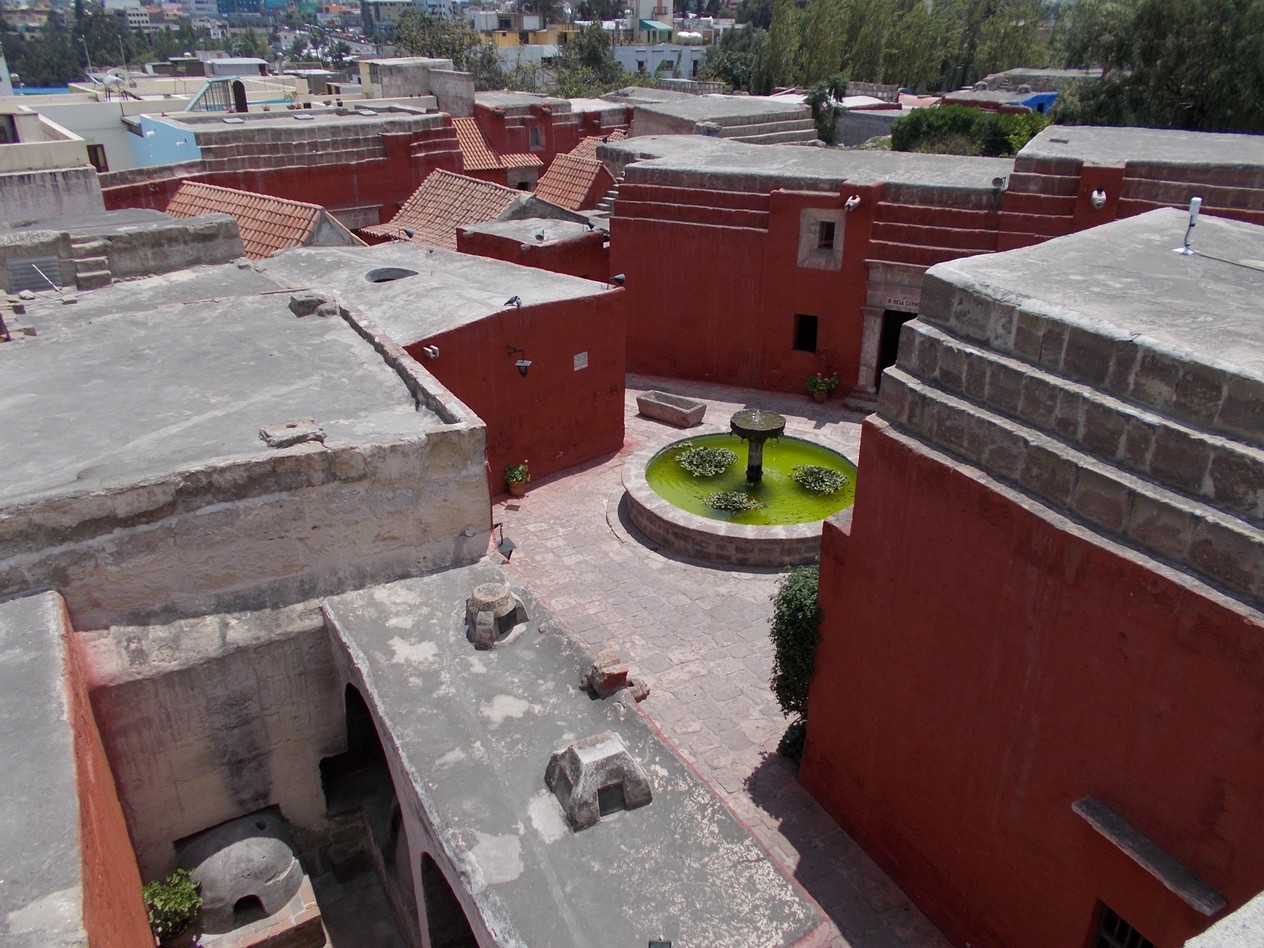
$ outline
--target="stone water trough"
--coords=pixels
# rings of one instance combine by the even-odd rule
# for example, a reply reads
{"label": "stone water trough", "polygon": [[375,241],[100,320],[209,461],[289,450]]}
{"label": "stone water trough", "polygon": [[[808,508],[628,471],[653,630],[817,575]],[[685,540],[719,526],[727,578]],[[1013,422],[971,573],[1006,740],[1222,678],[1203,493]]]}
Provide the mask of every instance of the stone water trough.
{"label": "stone water trough", "polygon": [[657,391],[650,391],[637,396],[637,404],[639,413],[644,416],[665,422],[680,428],[694,427],[702,423],[707,408],[706,403],[685,397]]}

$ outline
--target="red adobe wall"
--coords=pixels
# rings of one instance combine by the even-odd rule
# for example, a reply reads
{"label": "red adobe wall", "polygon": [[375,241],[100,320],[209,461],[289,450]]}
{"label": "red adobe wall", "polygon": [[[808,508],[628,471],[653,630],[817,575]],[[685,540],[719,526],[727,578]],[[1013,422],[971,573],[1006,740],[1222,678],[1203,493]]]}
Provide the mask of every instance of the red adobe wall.
{"label": "red adobe wall", "polygon": [[461,173],[462,159],[451,127],[407,134],[382,134],[386,157],[351,162],[280,166],[275,159],[260,160],[257,168],[216,171],[200,171],[172,177],[173,167],[144,169],[103,176],[103,194],[107,210],[139,206],[163,211],[184,179],[321,205],[334,212],[341,209],[379,205],[379,223],[388,222],[426,176],[438,168]]}
{"label": "red adobe wall", "polygon": [[1161,948],[1174,948],[1210,924],[1077,817],[1070,806],[1083,795],[1095,795],[1226,896],[1232,911],[1264,888],[1264,794],[1260,793],[1264,739],[1264,626],[1251,611],[1211,596],[999,492],[981,478],[926,454],[874,416],[865,424],[860,455],[861,478],[849,536],[827,523],[821,557],[822,636],[810,700],[810,730],[800,780],[954,942],[980,948],[1085,946],[1100,899]]}
{"label": "red adobe wall", "polygon": [[502,260],[522,265],[597,281],[606,281],[609,276],[609,249],[605,234],[599,231],[568,239],[561,239],[538,244],[523,244],[519,239],[497,234],[474,232],[462,228],[457,230],[457,251]]}
{"label": "red adobe wall", "polygon": [[[628,370],[669,377],[720,381],[772,390],[800,392],[808,375],[824,367],[854,379],[858,371],[866,268],[865,255],[878,188],[848,186],[842,193],[719,191],[631,181],[623,183],[611,226],[611,272],[625,274],[629,297]],[[797,266],[801,210],[808,208],[839,209],[851,194],[862,195],[861,207],[846,216],[842,270],[821,270]],[[819,316],[817,353],[793,350],[795,314]]]}
{"label": "red adobe wall", "polygon": [[[625,354],[624,291],[610,290],[586,297],[505,310],[497,314],[409,345],[406,349],[486,423],[489,482],[493,494],[504,493],[503,468],[527,458],[534,480],[619,450],[623,444]],[[526,377],[520,376],[513,363],[524,356],[507,354],[510,346],[522,348],[532,364]],[[574,358],[586,351],[589,365],[576,370]],[[422,347],[438,346],[439,358],[428,359]]]}
{"label": "red adobe wall", "polygon": [[74,742],[80,814],[79,823],[80,848],[83,859],[83,922],[91,948],[114,948],[118,946],[152,946],[154,942],[141,894],[142,880],[112,775],[90,704],[82,667],[68,615],[64,615],[68,703]]}

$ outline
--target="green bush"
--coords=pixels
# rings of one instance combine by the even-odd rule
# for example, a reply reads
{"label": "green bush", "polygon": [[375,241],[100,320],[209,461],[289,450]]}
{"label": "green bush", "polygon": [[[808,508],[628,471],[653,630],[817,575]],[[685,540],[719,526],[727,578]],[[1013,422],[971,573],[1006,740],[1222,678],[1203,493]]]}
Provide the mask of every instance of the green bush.
{"label": "green bush", "polygon": [[791,476],[795,483],[807,490],[820,495],[829,495],[839,492],[846,486],[848,479],[844,473],[820,465],[793,465]]}
{"label": "green bush", "polygon": [[722,473],[738,460],[736,453],[724,448],[695,447],[685,441],[684,449],[676,456],[677,464],[694,477],[713,477]]}
{"label": "green bush", "polygon": [[704,503],[713,509],[739,513],[764,508],[765,504],[751,497],[743,491],[737,490],[732,490],[714,493],[705,498]]}
{"label": "green bush", "polygon": [[142,893],[147,909],[151,931],[161,940],[177,935],[195,921],[202,905],[202,898],[188,870],[178,869],[165,880],[152,881],[144,886]]}
{"label": "green bush", "polygon": [[774,650],[774,659],[771,680],[772,689],[784,715],[806,718],[809,685],[813,674],[815,653],[819,638],[818,627],[820,619],[818,600],[819,566],[811,565],[793,568],[783,577],[771,599],[774,606],[770,629]]}
{"label": "green bush", "polygon": [[913,111],[893,124],[891,135],[892,150],[930,153],[998,157],[1012,157],[1036,134],[1051,122],[1046,116],[1035,113],[1014,114],[991,112],[965,106],[950,105]]}

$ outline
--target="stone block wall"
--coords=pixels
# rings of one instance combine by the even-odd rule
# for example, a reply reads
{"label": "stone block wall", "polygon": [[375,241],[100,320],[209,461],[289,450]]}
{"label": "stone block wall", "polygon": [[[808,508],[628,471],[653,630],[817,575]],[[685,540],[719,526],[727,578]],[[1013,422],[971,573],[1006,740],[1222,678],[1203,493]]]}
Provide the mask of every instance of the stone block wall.
{"label": "stone block wall", "polygon": [[488,518],[488,494],[484,471],[484,430],[477,424],[446,425],[414,440],[333,448],[307,443],[256,458],[206,466],[118,488],[58,496],[9,506],[0,516],[0,595],[43,586],[57,587],[66,598],[77,628],[90,629],[125,622],[146,622],[232,610],[263,608],[471,561],[482,555]]}
{"label": "stone block wall", "polygon": [[214,214],[191,219],[123,227],[103,239],[111,272],[115,278],[128,278],[167,273],[198,266],[231,262],[243,255],[242,242],[236,222],[230,215]]}
{"label": "stone block wall", "polygon": [[85,217],[101,213],[105,208],[102,192],[95,169],[90,166],[39,171],[12,172],[0,175],[0,220],[15,222],[61,218]]}
{"label": "stone block wall", "polygon": [[265,614],[216,615],[162,626],[120,627],[75,635],[92,685],[92,701],[144,879],[164,876],[175,868],[175,841],[219,823],[275,804],[292,827],[300,850],[325,842],[325,805],[319,761],[340,751],[345,740],[340,688],[319,610],[300,606]]}

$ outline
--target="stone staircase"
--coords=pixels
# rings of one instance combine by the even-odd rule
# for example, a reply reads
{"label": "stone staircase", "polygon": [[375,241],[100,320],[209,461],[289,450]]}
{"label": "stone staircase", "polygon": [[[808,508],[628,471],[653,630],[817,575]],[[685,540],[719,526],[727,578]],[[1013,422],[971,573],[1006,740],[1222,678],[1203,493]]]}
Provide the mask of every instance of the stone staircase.
{"label": "stone staircase", "polygon": [[615,203],[618,197],[620,186],[624,179],[621,175],[616,179],[611,187],[597,203],[594,212],[594,216],[604,218],[608,218],[612,215]]}
{"label": "stone staircase", "polygon": [[1152,557],[1258,607],[1264,600],[1264,437],[1256,421],[1261,386],[1210,365],[1178,364],[1172,357],[1137,340],[1111,335],[1108,329],[1070,323],[966,294],[932,277],[924,288],[921,317],[904,327],[897,364],[882,377],[879,414],[898,429],[968,463],[1088,529]]}
{"label": "stone staircase", "polygon": [[70,237],[75,284],[79,291],[91,290],[113,285],[113,277],[107,254],[107,242],[103,239],[90,236],[74,236]]}

